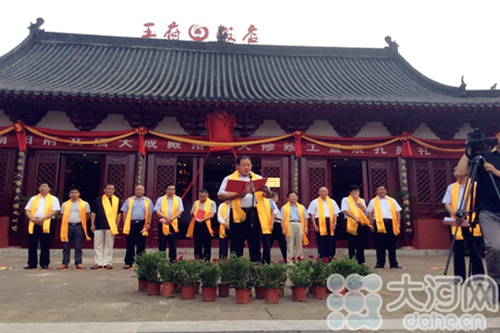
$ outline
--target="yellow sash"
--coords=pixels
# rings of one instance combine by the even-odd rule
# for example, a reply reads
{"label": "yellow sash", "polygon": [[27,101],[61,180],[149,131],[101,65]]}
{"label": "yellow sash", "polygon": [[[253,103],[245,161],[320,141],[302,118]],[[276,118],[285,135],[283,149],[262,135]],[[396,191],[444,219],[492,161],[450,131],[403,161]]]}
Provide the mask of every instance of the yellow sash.
{"label": "yellow sash", "polygon": [[[124,234],[129,235],[130,233],[131,222],[132,208],[134,201],[135,200],[133,196],[129,198],[128,208],[124,223],[123,232]],[[145,222],[143,228],[144,229],[146,229],[149,221],[150,209],[150,204],[149,200],[145,197],[144,196],[145,212]],[[148,231],[145,231],[141,234],[146,237],[148,236]]]}
{"label": "yellow sash", "polygon": [[[264,197],[261,191],[257,191],[259,192],[255,192],[255,198],[257,202],[257,206],[256,206],[263,235],[264,234],[270,234],[271,232],[272,215],[270,203],[268,199]],[[231,208],[233,216],[233,221],[236,223],[240,223],[246,219],[246,214],[241,207],[241,198],[236,198],[231,201]],[[236,171],[228,178],[232,180],[237,180],[239,179],[238,175],[240,174]],[[252,172],[252,180],[258,180],[257,176]]]}
{"label": "yellow sash", "polygon": [[[387,233],[383,219],[379,196],[376,196],[374,200],[374,205],[375,219],[377,226],[377,233]],[[395,204],[391,197],[385,195],[389,203],[392,217],[393,232],[395,236],[399,235],[400,230],[399,229]]]}
{"label": "yellow sash", "polygon": [[[65,202],[65,207],[63,212],[61,225],[60,236],[61,242],[69,242],[68,235],[68,224],[70,211],[72,203],[71,199]],[[87,233],[87,223],[86,206],[83,200],[79,198],[78,200],[80,220],[85,236],[86,240],[89,241],[91,240]]]}
{"label": "yellow sash", "polygon": [[[45,198],[45,207],[44,216],[49,215],[52,210],[53,200],[52,195],[48,194],[47,194]],[[31,214],[34,218],[38,208],[41,195],[42,194],[38,194],[34,199],[31,209]],[[43,221],[43,225],[42,227],[43,233],[50,233],[50,224],[51,220],[50,218]],[[35,223],[34,222],[30,220],[29,224],[28,229],[29,234],[33,234],[34,227]]]}
{"label": "yellow sash", "polygon": [[[225,239],[226,237],[226,231],[224,225],[220,224],[219,225],[219,238],[221,239]],[[224,202],[220,207],[220,214],[225,218],[227,213],[228,205]]]}
{"label": "yellow sash", "polygon": [[[174,194],[172,201],[172,203],[171,216],[175,215],[178,211],[179,205],[179,198],[175,195]],[[162,199],[161,208],[161,212],[167,216],[169,216],[168,213],[169,204],[167,199],[167,195],[165,195]],[[170,235],[170,229],[169,225],[163,223],[162,227],[162,231],[164,235]],[[175,232],[178,232],[178,220],[177,218],[172,221],[170,225],[173,227]]]}
{"label": "yellow sash", "polygon": [[[451,205],[454,211],[457,211],[460,184],[458,181],[452,186],[451,193]],[[482,235],[479,224],[473,229],[469,227],[469,229],[473,234],[474,237],[481,237]],[[463,240],[462,230],[460,227],[455,238],[458,240]],[[470,210],[472,206],[471,201],[469,197],[469,202],[465,206],[467,207],[466,210]],[[470,179],[464,191],[464,194],[469,192]],[[451,226],[451,230],[452,234],[456,234],[455,233],[456,226]],[[475,217],[474,211],[470,216],[470,221],[473,221]],[[476,194],[475,191],[476,190],[474,187],[474,198]],[[453,218],[456,218],[455,215],[452,215]]]}
{"label": "yellow sash", "polygon": [[[370,223],[368,219],[365,214],[361,211],[354,200],[350,194],[348,198],[347,197],[349,207],[349,211],[356,217],[360,220],[360,224],[368,226]],[[347,217],[347,232],[353,235],[357,235],[358,224],[355,220],[348,216]]]}
{"label": "yellow sash", "polygon": [[[193,238],[195,223],[198,223],[195,221],[195,217],[193,217],[190,222],[186,236],[186,237],[191,238]],[[204,209],[203,209],[205,213],[204,218],[206,218],[210,213],[211,207],[211,203],[212,201],[208,198],[207,198],[204,204]],[[213,237],[213,231],[211,227],[211,221],[210,219],[205,221],[206,224],[211,236]],[[201,200],[197,200],[195,203],[194,209],[193,211],[195,216],[199,209],[200,201]]]}
{"label": "yellow sash", "polygon": [[[302,241],[303,245],[308,245],[309,243],[307,236],[306,230],[305,230],[307,226],[307,221],[305,217],[305,211],[304,206],[298,203],[297,202],[297,206],[299,213],[300,219],[302,227]],[[290,218],[290,206],[291,206],[290,202],[287,202],[283,207],[283,225],[286,232],[286,237],[292,236],[291,235],[289,230]]]}
{"label": "yellow sash", "polygon": [[119,206],[119,198],[113,195],[112,197],[112,201],[111,205],[109,199],[106,195],[102,195],[102,203],[104,211],[108,224],[110,228],[110,232],[113,236],[114,235],[118,234],[117,221],[118,212]]}
{"label": "yellow sash", "polygon": [[[323,236],[327,235],[328,233],[326,225],[326,220],[323,201],[321,197],[319,197],[317,206],[318,210],[318,219],[319,225],[320,235]],[[333,202],[328,195],[326,198],[329,212],[330,216],[330,233],[332,237],[334,234],[334,219],[335,215]]]}

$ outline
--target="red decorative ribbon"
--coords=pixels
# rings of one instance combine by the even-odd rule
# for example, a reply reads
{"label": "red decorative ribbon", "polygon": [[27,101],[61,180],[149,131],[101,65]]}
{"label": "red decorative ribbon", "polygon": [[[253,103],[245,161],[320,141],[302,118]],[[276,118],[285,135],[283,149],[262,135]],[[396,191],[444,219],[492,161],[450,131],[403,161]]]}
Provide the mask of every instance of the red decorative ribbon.
{"label": "red decorative ribbon", "polygon": [[14,128],[17,137],[19,150],[25,152],[26,150],[26,133],[24,124],[20,121],[18,121],[14,124]]}
{"label": "red decorative ribbon", "polygon": [[295,155],[297,158],[301,158],[302,156],[301,140],[304,136],[304,132],[300,131],[295,131],[293,134],[293,136],[295,140]]}

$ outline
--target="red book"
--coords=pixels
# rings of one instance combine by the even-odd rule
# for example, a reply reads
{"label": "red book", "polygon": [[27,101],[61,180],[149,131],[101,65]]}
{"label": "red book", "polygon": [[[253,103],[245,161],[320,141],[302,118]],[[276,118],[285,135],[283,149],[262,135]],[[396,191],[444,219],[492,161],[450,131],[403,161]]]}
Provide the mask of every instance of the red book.
{"label": "red book", "polygon": [[[241,193],[250,193],[252,189],[250,182],[246,181],[234,180],[229,179],[227,184],[226,187],[226,192]],[[267,181],[267,178],[264,178],[252,181],[255,188],[257,190],[261,187],[266,185]]]}
{"label": "red book", "polygon": [[194,215],[195,219],[204,219],[205,215],[205,211],[201,209],[199,209],[195,215],[195,217]]}

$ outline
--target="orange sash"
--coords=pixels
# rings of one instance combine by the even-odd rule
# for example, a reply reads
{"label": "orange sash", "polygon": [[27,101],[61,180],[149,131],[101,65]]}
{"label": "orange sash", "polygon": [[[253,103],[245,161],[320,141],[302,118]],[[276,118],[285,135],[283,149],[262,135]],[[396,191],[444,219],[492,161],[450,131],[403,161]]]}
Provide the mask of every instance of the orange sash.
{"label": "orange sash", "polygon": [[[52,210],[53,201],[52,194],[51,196],[50,193],[46,195],[45,200],[45,207],[44,216],[49,215]],[[31,209],[31,214],[34,218],[38,208],[41,195],[42,194],[38,194],[34,199]],[[43,221],[43,225],[42,227],[43,233],[50,233],[50,224],[51,218],[50,218]],[[29,234],[33,234],[34,228],[35,223],[34,222],[30,220],[29,224],[28,229]]]}
{"label": "orange sash", "polygon": [[[328,233],[326,225],[326,218],[324,210],[324,205],[323,201],[321,197],[319,197],[317,206],[318,212],[318,219],[319,225],[320,235],[323,236],[327,235]],[[329,196],[326,197],[330,218],[330,233],[332,237],[334,234],[334,226],[335,214],[333,202],[330,198]]]}
{"label": "orange sash", "polygon": [[109,199],[106,195],[102,195],[102,203],[105,215],[110,228],[110,232],[113,236],[114,235],[118,234],[117,221],[119,205],[119,198],[113,195],[111,199],[111,205]]}
{"label": "orange sash", "polygon": [[[186,237],[191,238],[193,238],[195,223],[198,223],[195,221],[195,217],[193,217],[190,222],[186,236]],[[211,202],[212,202],[208,197],[204,203],[204,213],[205,211],[204,218],[205,218],[210,214],[211,206]],[[213,237],[213,231],[211,227],[211,221],[210,219],[205,221],[206,224],[211,236]],[[200,199],[195,202],[194,210],[193,211],[195,216],[197,212],[198,212],[200,203]]]}
{"label": "orange sash", "polygon": [[[349,206],[349,211],[356,217],[360,220],[360,224],[368,226],[370,223],[368,219],[365,214],[361,211],[354,200],[350,194],[348,198],[347,198]],[[353,235],[357,235],[358,224],[355,220],[348,216],[347,217],[347,226],[346,231],[351,234]]]}
{"label": "orange sash", "polygon": [[[123,233],[127,235],[131,234],[130,233],[131,222],[132,208],[135,199],[133,196],[129,198],[128,208],[124,223]],[[147,228],[149,222],[150,210],[150,204],[149,200],[145,197],[144,196],[145,212],[145,222],[143,228],[143,230]],[[148,231],[145,231],[141,234],[146,237],[148,236]]]}
{"label": "orange sash", "polygon": [[[68,232],[69,216],[72,203],[71,199],[67,201],[66,200],[62,217],[60,236],[61,242],[69,242],[68,236]],[[86,206],[84,201],[80,197],[78,200],[80,220],[85,236],[86,240],[89,241],[91,240],[87,233],[87,223]]]}
{"label": "orange sash", "polygon": [[[374,204],[375,220],[377,224],[377,233],[387,233],[383,219],[379,196],[376,196],[374,200]],[[393,231],[394,235],[398,236],[400,231],[399,226],[397,216],[395,204],[392,198],[386,195],[386,197],[388,200],[390,207],[392,217]]]}
{"label": "orange sash", "polygon": [[[460,185],[458,181],[452,186],[451,193],[451,205],[454,211],[457,211],[458,205],[458,201]],[[482,237],[481,229],[478,223],[474,229],[470,228],[469,229],[473,234],[474,237]],[[463,240],[462,231],[460,227],[456,235],[456,240]],[[469,202],[465,204],[466,210],[470,210],[473,206],[469,197]],[[470,184],[470,179],[463,193],[468,193]],[[470,221],[473,221],[475,217],[475,212],[469,215]],[[451,231],[454,236],[455,233],[456,226],[451,226]],[[476,197],[476,188],[474,188],[474,192],[473,196]],[[456,218],[454,214],[450,217]]]}
{"label": "orange sash", "polygon": [[[168,214],[169,209],[169,204],[167,199],[167,195],[165,195],[162,199],[161,208],[161,212],[165,215],[170,217]],[[172,199],[172,203],[171,216],[175,215],[178,211],[179,205],[179,199],[175,194]],[[169,225],[163,223],[162,227],[162,231],[164,235],[170,235],[170,229]],[[172,221],[170,225],[173,227],[175,232],[178,232],[178,220],[177,218]]]}
{"label": "orange sash", "polygon": [[[306,232],[307,222],[306,218],[305,217],[305,210],[304,206],[298,203],[297,202],[297,206],[299,213],[300,219],[302,227],[302,241],[303,245],[308,245],[309,243]],[[289,230],[290,218],[290,206],[291,206],[290,202],[287,202],[283,207],[283,225],[286,232],[286,237],[290,237],[291,235]]]}

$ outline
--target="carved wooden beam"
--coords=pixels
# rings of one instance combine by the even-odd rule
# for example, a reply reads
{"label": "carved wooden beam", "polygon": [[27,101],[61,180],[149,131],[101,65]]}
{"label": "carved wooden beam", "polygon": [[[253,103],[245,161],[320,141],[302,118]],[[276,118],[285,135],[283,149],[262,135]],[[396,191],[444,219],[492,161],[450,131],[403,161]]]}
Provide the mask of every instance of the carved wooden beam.
{"label": "carved wooden beam", "polygon": [[442,140],[453,140],[455,135],[464,124],[464,122],[459,115],[453,116],[447,114],[443,114],[438,117],[426,120],[425,122],[432,132]]}
{"label": "carved wooden beam", "polygon": [[150,130],[152,130],[157,127],[159,123],[164,119],[164,115],[145,110],[143,106],[139,105],[131,111],[125,112],[124,115],[124,119],[128,121],[129,125],[133,128],[136,128],[140,126],[143,126]]}
{"label": "carved wooden beam", "polygon": [[414,133],[417,128],[419,127],[420,123],[415,114],[408,115],[406,114],[399,114],[401,115],[388,116],[383,121],[383,125],[386,127],[390,134],[395,136],[403,134],[404,132],[409,133]]}
{"label": "carved wooden beam", "polygon": [[8,105],[4,110],[5,113],[13,123],[20,120],[25,124],[29,126],[35,126],[41,121],[43,117],[47,115],[47,109],[41,107],[35,104],[18,101],[11,101]]}
{"label": "carved wooden beam", "polygon": [[198,136],[203,134],[206,132],[205,125],[205,113],[202,113],[192,108],[191,112],[187,112],[183,115],[177,116],[177,120],[186,133],[193,136]]}
{"label": "carved wooden beam", "polygon": [[277,122],[283,130],[287,133],[292,133],[298,130],[305,132],[314,122],[314,117],[310,116],[311,112],[310,110],[301,109],[299,110],[291,110],[289,115],[278,117],[276,119]]}
{"label": "carved wooden beam", "polygon": [[235,135],[243,137],[248,137],[252,135],[257,131],[260,126],[264,121],[264,118],[261,116],[257,116],[248,112],[241,114],[235,114],[236,120]]}
{"label": "carved wooden beam", "polygon": [[108,114],[106,112],[100,111],[93,109],[88,108],[85,104],[81,103],[77,103],[72,109],[66,111],[66,114],[77,129],[81,131],[90,131],[96,128],[103,120],[107,118]]}
{"label": "carved wooden beam", "polygon": [[361,130],[366,124],[366,118],[362,115],[358,115],[354,116],[350,115],[339,115],[328,120],[330,124],[333,128],[340,136],[345,137],[355,137]]}

